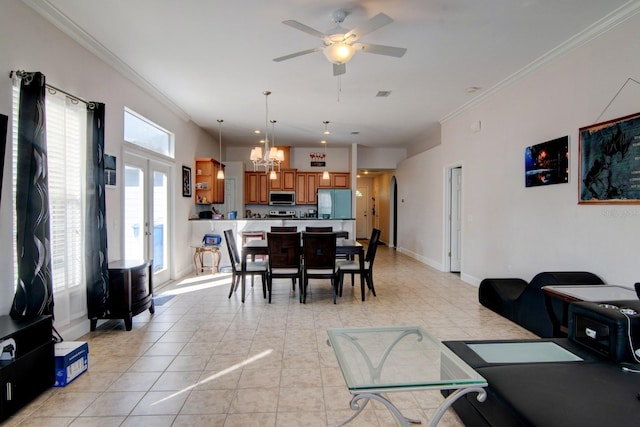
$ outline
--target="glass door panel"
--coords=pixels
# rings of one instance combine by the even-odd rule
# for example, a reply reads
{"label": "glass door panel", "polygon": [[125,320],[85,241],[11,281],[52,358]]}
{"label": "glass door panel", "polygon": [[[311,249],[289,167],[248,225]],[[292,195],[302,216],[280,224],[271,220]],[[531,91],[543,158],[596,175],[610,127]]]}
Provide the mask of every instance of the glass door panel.
{"label": "glass door panel", "polygon": [[170,210],[170,186],[171,166],[152,160],[146,159],[127,153],[125,157],[124,221],[124,255],[125,259],[153,260],[153,283],[157,286],[169,280],[170,276],[171,257],[169,252],[171,231]]}

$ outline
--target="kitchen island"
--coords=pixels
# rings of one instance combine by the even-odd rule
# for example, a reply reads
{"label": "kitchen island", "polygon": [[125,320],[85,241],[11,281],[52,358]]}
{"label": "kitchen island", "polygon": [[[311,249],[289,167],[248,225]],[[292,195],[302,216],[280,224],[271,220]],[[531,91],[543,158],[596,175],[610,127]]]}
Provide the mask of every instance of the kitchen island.
{"label": "kitchen island", "polygon": [[[243,238],[243,233],[249,233],[264,232],[265,236],[272,226],[296,226],[298,231],[304,231],[306,227],[333,227],[333,231],[348,231],[350,239],[355,239],[355,218],[343,219],[292,218],[252,218],[250,219],[222,219],[218,220],[208,219],[194,219],[190,220],[191,230],[191,239],[190,244],[193,246],[201,245],[205,234],[215,234],[221,236],[220,251],[221,258],[219,263],[220,269],[231,265],[226,244],[224,237],[224,230],[233,229],[239,251],[241,250]],[[212,259],[205,259],[203,261],[205,265],[211,265]]]}

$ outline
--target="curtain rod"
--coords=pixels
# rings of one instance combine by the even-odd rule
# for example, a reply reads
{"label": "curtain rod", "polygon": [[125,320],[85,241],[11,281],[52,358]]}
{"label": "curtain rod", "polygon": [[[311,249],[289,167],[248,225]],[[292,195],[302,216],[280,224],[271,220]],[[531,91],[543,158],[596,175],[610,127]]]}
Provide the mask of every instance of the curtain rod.
{"label": "curtain rod", "polygon": [[[74,100],[81,102],[92,108],[96,104],[93,102],[87,101],[77,96],[58,88],[47,83],[45,83],[45,87],[50,91],[63,93]],[[13,78],[14,74],[19,77],[22,78],[26,77],[29,73],[22,70],[13,71],[12,69],[9,74],[10,78]]]}

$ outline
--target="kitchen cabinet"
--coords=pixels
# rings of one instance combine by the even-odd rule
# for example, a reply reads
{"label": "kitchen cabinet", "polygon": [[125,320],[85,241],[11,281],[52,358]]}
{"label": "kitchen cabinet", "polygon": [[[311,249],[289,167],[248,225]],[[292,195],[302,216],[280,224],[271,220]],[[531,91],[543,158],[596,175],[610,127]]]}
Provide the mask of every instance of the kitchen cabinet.
{"label": "kitchen cabinet", "polygon": [[217,179],[217,174],[219,170],[225,170],[225,165],[212,158],[195,158],[195,181],[194,190],[196,204],[220,204],[224,203],[224,187],[225,189],[224,179]]}
{"label": "kitchen cabinet", "polygon": [[332,188],[342,188],[346,189],[350,188],[350,173],[346,172],[337,172],[329,174],[331,175]]}
{"label": "kitchen cabinet", "polygon": [[276,173],[277,177],[275,180],[269,180],[269,184],[270,190],[287,191],[295,191],[296,187],[296,169],[282,169],[281,171]]}
{"label": "kitchen cabinet", "polygon": [[319,177],[322,177],[316,172],[298,172],[296,175],[296,204],[317,204],[317,193]]}
{"label": "kitchen cabinet", "polygon": [[255,172],[245,172],[245,193],[244,204],[268,204],[269,180],[269,175],[262,171],[257,171]]}
{"label": "kitchen cabinet", "polygon": [[14,343],[13,359],[0,361],[0,423],[12,415],[44,391],[50,389],[54,382],[55,377],[54,358],[54,343],[52,339],[52,317],[48,315],[25,320],[17,320],[7,316],[0,316],[0,343]]}

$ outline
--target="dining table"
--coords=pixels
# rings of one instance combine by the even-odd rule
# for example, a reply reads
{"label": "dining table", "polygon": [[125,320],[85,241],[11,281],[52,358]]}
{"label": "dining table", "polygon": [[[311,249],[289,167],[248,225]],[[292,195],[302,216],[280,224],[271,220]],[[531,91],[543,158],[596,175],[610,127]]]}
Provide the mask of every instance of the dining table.
{"label": "dining table", "polygon": [[[353,258],[357,255],[358,261],[360,265],[360,270],[364,270],[364,248],[362,244],[354,239],[336,238],[336,255],[345,255],[349,258]],[[262,255],[263,256],[268,255],[268,240],[247,240],[242,248],[241,263],[242,270],[246,272],[247,258],[254,260],[256,256]],[[364,293],[365,280],[364,275],[360,274],[360,281],[362,301],[365,301],[365,291]],[[242,286],[242,299],[244,302],[245,290],[244,279],[241,288]]]}

